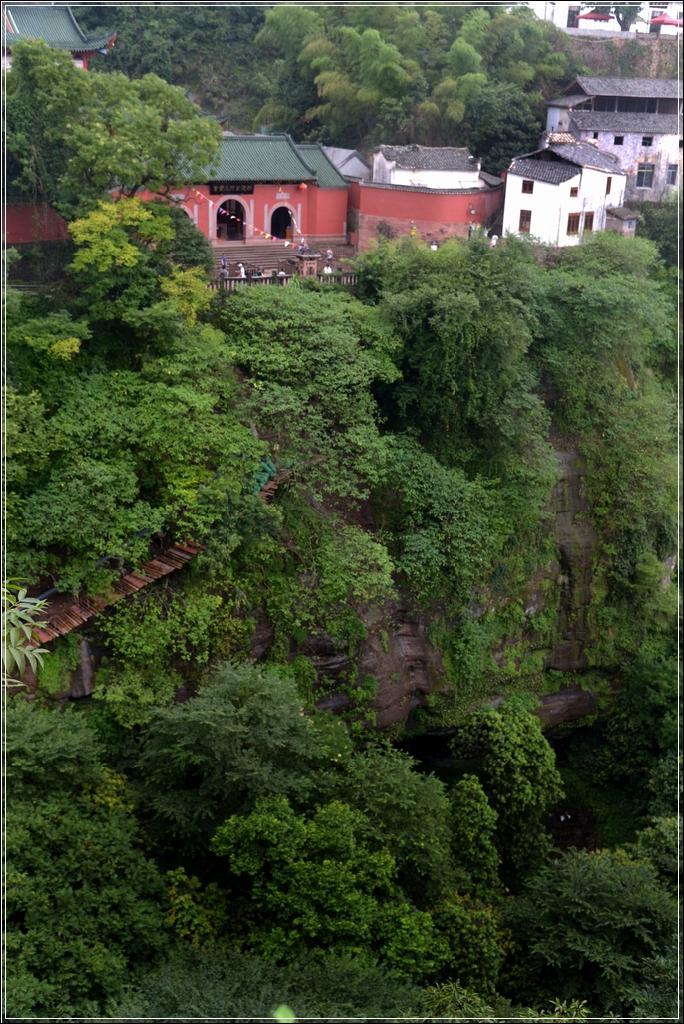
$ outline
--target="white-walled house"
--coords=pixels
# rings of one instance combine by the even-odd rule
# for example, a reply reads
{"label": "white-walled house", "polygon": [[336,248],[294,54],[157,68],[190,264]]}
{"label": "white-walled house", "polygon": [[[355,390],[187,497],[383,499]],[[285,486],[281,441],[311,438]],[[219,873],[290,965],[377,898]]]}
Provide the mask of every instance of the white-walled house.
{"label": "white-walled house", "polygon": [[569,135],[559,134],[549,136],[549,144],[543,149],[514,158],[507,172],[502,234],[527,234],[549,245],[565,247],[578,244],[587,233],[605,230],[607,209],[622,207],[625,190],[626,177],[615,157],[601,152],[595,144],[577,141]]}
{"label": "white-walled house", "polygon": [[480,161],[473,157],[466,148],[448,147],[427,147],[416,145],[392,146],[383,145],[372,154],[372,181],[378,183],[447,190],[484,188],[488,186],[480,176]]}
{"label": "white-walled house", "polygon": [[580,76],[564,90],[564,94],[548,102],[546,130],[550,132],[569,132],[579,139],[597,142],[601,150],[616,156],[627,175],[627,199],[642,201],[658,201],[680,184],[682,170],[681,129],[681,84],[676,80],[602,78]]}

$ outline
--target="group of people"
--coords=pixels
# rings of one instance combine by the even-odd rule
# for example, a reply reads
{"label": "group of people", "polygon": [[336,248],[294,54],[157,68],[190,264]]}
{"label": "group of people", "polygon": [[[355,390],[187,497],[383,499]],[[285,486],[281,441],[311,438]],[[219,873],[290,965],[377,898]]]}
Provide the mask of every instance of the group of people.
{"label": "group of people", "polygon": [[[264,276],[261,270],[257,269],[249,272],[242,262],[237,262],[237,273],[231,276],[244,280],[258,278]],[[336,271],[334,265],[334,251],[328,247],[325,252],[325,262],[322,272],[325,276],[333,275]],[[221,255],[219,263],[219,279],[225,283],[231,278],[229,263],[227,255]],[[302,238],[297,248],[298,253],[303,254],[312,251],[304,238]],[[281,267],[275,275],[279,278],[284,278],[289,275]]]}

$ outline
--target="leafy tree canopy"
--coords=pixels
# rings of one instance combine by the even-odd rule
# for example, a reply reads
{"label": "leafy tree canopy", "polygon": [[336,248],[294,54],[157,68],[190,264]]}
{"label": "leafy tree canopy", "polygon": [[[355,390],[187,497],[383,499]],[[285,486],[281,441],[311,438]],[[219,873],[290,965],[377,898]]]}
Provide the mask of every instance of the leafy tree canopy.
{"label": "leafy tree canopy", "polygon": [[290,798],[296,805],[304,805],[331,784],[331,779],[350,750],[343,724],[326,714],[306,715],[293,682],[277,670],[224,666],[193,701],[155,712],[143,742],[138,767],[144,805],[162,845],[204,852],[218,824],[230,814],[250,811],[258,797],[281,796]]}
{"label": "leafy tree canopy", "polygon": [[156,867],[137,850],[137,827],[129,811],[124,778],[104,768],[96,740],[78,714],[54,714],[14,698],[6,709],[8,778],[13,795],[6,822],[8,899],[6,909],[9,1013],[16,1016],[80,1016],[98,1013],[107,999],[118,997],[139,960],[152,957],[165,946],[160,907],[161,882]]}
{"label": "leafy tree canopy", "polygon": [[142,189],[165,194],[184,183],[202,180],[217,151],[220,132],[218,124],[203,116],[182,91],[152,73],[132,82],[123,74],[80,73],[67,53],[56,51],[41,41],[25,41],[13,48],[12,70],[8,74],[8,148],[20,169],[19,182],[29,194],[37,194],[67,216],[90,209],[103,195],[114,189],[129,197]]}
{"label": "leafy tree canopy", "polygon": [[[543,868],[527,883],[525,891],[511,909],[511,922],[517,938],[516,949],[528,972],[530,991],[552,991],[564,998],[586,998],[595,1011],[630,1016],[639,1002],[641,990],[660,981],[656,959],[675,946],[676,902],[659,883],[651,866],[631,859],[622,851],[605,850],[594,853],[573,850]],[[676,996],[673,988],[669,1004],[674,1012]]]}
{"label": "leafy tree canopy", "polygon": [[496,841],[504,864],[514,866],[517,873],[539,863],[548,849],[548,838],[545,831],[546,814],[562,795],[562,785],[552,749],[543,735],[538,717],[512,702],[507,702],[497,709],[489,709],[472,715],[457,742],[471,745],[482,758],[481,778],[488,798],[497,815]]}

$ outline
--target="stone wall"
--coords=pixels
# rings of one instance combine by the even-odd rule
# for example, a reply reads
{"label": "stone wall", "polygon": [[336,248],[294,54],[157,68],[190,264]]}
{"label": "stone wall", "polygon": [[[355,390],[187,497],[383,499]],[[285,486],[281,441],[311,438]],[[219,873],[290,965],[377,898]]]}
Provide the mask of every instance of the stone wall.
{"label": "stone wall", "polygon": [[569,45],[574,56],[587,66],[591,75],[602,76],[657,78],[678,78],[678,37],[644,34],[624,33],[624,37],[615,36],[607,38],[568,34]]}

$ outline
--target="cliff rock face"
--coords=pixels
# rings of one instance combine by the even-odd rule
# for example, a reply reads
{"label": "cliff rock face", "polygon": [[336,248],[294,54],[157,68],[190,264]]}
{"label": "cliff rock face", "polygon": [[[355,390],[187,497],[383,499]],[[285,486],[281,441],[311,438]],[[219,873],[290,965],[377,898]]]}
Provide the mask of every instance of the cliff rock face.
{"label": "cliff rock face", "polygon": [[[405,608],[396,605],[382,612],[369,612],[365,617],[367,635],[354,662],[358,679],[370,676],[377,682],[377,691],[372,704],[377,728],[386,728],[406,721],[412,711],[424,705],[426,695],[442,687],[444,680],[444,670],[440,653],[428,640],[428,623],[426,618],[410,614]],[[352,658],[319,639],[309,644],[312,660],[319,673],[333,679],[342,677],[352,669]],[[319,709],[341,710],[352,705],[352,698],[342,691],[318,700]]]}
{"label": "cliff rock face", "polygon": [[568,33],[568,38],[573,54],[587,66],[590,75],[615,77],[674,78],[678,77],[678,37],[631,33],[617,34],[607,37]]}
{"label": "cliff rock face", "polygon": [[559,477],[552,494],[551,505],[555,520],[554,532],[560,570],[557,579],[560,590],[559,615],[556,632],[557,639],[546,660],[546,667],[566,672],[573,672],[587,668],[585,647],[589,637],[587,619],[592,589],[593,559],[597,537],[590,517],[585,484],[586,468],[583,460],[573,446],[556,447],[559,466]]}
{"label": "cliff rock face", "polygon": [[[445,674],[440,654],[428,639],[428,617],[413,614],[398,605],[364,615],[367,636],[355,657],[336,648],[328,638],[310,638],[303,653],[309,654],[320,676],[340,685],[336,691],[318,701],[318,707],[339,711],[354,705],[347,681],[355,671],[357,680],[371,675],[379,686],[372,706],[380,729],[406,722],[413,710],[424,705],[426,696],[444,687]],[[559,473],[549,501],[556,557],[530,580],[522,595],[526,617],[542,614],[555,593],[544,588],[550,579],[558,593],[558,616],[550,648],[539,650],[544,659],[544,667],[571,675],[587,668],[586,648],[590,642],[588,614],[592,596],[593,564],[597,538],[591,518],[586,491],[586,465],[572,443],[554,438]],[[542,698],[538,713],[546,727],[597,712],[595,695],[581,689],[573,679],[558,692]],[[516,634],[500,639],[492,652],[495,661],[502,666],[509,648],[515,648],[522,638]],[[474,606],[473,615],[484,610]]]}

